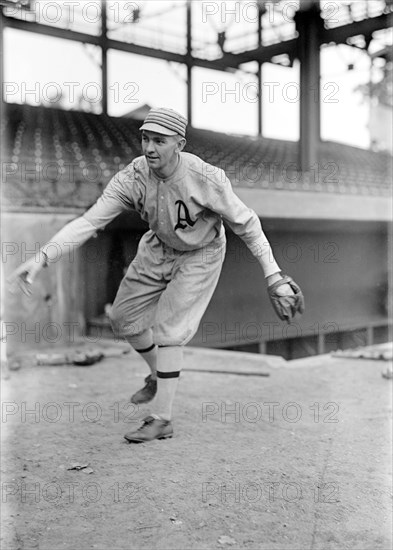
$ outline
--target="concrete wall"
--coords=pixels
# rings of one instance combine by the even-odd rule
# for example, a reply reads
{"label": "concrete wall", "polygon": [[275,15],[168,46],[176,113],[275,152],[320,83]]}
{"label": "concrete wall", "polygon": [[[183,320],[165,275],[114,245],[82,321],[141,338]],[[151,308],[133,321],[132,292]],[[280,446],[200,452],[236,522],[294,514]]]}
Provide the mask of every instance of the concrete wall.
{"label": "concrete wall", "polygon": [[[95,317],[103,313],[105,304],[113,300],[123,273],[123,266],[129,264],[135,254],[138,242],[146,227],[136,215],[121,216],[96,237],[91,239],[79,249],[58,256],[58,260],[40,272],[33,286],[32,296],[26,296],[17,288],[9,286],[7,279],[14,269],[33,256],[42,245],[51,240],[55,233],[67,223],[82,214],[81,210],[46,213],[41,209],[32,209],[25,212],[4,212],[1,220],[2,244],[1,249],[2,275],[3,334],[8,354],[28,347],[38,347],[43,344],[47,346],[68,342],[87,334],[87,320]],[[111,335],[111,330],[105,330],[103,336]],[[92,339],[93,343],[97,333]]]}
{"label": "concrete wall", "polygon": [[33,256],[35,250],[51,239],[55,232],[76,216],[78,213],[46,213],[38,211],[34,212],[14,213],[2,213],[2,261],[4,273],[3,288],[5,338],[8,353],[21,349],[26,349],[26,344],[36,347],[43,342],[49,345],[70,340],[82,334],[85,328],[84,303],[84,286],[81,279],[82,258],[80,251],[60,257],[50,268],[42,270],[34,283],[33,294],[28,297],[19,290],[14,291],[6,281],[13,269]]}
{"label": "concrete wall", "polygon": [[264,228],[273,247],[276,258],[284,273],[291,275],[302,288],[305,295],[306,313],[289,326],[276,318],[269,301],[261,268],[238,237],[228,232],[228,249],[220,282],[193,343],[200,345],[218,345],[224,347],[256,343],[261,340],[275,340],[323,333],[340,332],[349,328],[381,322],[387,317],[387,287],[388,281],[387,258],[387,228],[385,224],[360,222],[347,223],[338,221],[326,223],[278,221],[264,222]]}

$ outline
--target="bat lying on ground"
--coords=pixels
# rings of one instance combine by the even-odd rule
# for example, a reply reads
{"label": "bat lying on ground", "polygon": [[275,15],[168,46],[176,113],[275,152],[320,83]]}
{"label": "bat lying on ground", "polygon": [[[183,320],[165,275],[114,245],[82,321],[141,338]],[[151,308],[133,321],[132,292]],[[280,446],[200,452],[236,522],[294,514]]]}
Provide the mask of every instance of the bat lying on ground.
{"label": "bat lying on ground", "polygon": [[66,365],[83,366],[90,366],[100,361],[105,358],[116,357],[120,357],[130,352],[131,348],[121,348],[121,349],[114,347],[104,349],[96,347],[98,348],[79,349],[69,352],[45,353],[33,353],[29,356],[17,357],[10,361],[9,368],[12,370],[16,370],[27,362],[39,366],[62,366]]}

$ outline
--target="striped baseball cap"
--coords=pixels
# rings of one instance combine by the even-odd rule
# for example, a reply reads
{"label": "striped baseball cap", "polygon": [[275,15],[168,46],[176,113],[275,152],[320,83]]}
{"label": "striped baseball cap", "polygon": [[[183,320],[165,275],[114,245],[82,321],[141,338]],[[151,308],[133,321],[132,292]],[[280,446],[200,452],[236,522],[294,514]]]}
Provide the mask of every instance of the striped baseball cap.
{"label": "striped baseball cap", "polygon": [[186,135],[187,119],[172,109],[166,108],[152,108],[146,117],[143,124],[140,128],[140,130],[146,130],[156,132],[168,136],[179,135],[183,137]]}

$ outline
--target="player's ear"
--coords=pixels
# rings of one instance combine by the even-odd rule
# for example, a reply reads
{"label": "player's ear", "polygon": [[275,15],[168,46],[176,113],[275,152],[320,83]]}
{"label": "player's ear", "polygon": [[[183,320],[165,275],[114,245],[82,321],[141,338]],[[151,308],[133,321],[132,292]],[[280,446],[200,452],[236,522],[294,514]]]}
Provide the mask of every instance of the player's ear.
{"label": "player's ear", "polygon": [[181,152],[184,148],[186,144],[186,139],[181,137],[178,140],[176,150],[176,152]]}

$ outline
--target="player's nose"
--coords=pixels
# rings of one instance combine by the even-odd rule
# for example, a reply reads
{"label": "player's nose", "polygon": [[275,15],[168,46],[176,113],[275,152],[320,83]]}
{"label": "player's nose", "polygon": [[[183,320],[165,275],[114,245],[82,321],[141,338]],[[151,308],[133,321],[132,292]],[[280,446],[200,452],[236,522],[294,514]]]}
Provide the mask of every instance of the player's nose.
{"label": "player's nose", "polygon": [[153,140],[148,140],[150,141],[145,142],[145,149],[146,153],[153,153],[155,149]]}

